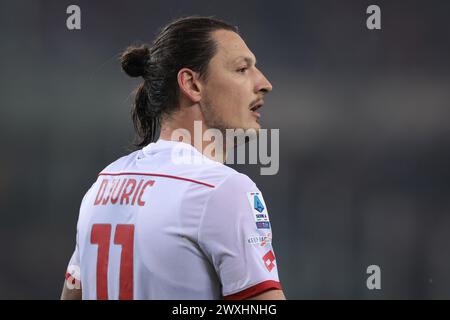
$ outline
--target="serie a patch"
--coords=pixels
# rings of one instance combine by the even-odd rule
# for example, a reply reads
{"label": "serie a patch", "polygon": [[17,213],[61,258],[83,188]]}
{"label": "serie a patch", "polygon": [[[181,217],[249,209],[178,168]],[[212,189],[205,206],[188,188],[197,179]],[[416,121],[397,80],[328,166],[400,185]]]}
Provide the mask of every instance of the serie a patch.
{"label": "serie a patch", "polygon": [[255,221],[257,229],[270,229],[270,223],[267,208],[261,192],[248,192],[247,196]]}

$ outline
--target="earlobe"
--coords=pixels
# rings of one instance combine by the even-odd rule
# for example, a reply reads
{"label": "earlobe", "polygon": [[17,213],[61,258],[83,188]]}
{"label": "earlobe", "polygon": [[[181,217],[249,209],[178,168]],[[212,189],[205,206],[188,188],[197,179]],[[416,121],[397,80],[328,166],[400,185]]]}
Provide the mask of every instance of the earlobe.
{"label": "earlobe", "polygon": [[180,90],[180,92],[184,94],[187,98],[196,103],[200,101],[201,97],[201,88],[200,84],[198,80],[198,74],[190,69],[188,68],[183,68],[178,71],[177,79]]}

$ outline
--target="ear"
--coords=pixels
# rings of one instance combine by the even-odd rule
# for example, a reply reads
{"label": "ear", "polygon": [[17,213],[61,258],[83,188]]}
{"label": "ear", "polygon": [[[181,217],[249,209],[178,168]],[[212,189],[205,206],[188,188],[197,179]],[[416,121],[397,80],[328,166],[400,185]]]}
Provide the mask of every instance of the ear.
{"label": "ear", "polygon": [[179,70],[177,75],[177,79],[180,90],[185,96],[193,102],[198,103],[201,99],[201,84],[199,80],[199,76],[197,72],[195,72],[188,68],[183,68]]}

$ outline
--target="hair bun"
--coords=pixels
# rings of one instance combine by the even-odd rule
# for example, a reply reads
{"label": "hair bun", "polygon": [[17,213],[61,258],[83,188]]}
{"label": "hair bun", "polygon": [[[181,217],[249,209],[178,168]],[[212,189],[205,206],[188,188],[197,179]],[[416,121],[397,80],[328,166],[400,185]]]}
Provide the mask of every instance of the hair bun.
{"label": "hair bun", "polygon": [[129,76],[134,77],[145,76],[147,64],[150,58],[150,50],[147,45],[143,45],[139,47],[128,47],[125,51],[121,56],[121,62],[122,68]]}

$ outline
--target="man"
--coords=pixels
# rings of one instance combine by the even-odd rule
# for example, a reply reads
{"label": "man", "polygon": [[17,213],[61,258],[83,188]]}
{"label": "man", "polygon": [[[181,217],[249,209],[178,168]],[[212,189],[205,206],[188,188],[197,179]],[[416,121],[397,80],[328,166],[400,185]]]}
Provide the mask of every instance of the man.
{"label": "man", "polygon": [[[130,48],[122,55],[122,67],[129,76],[143,77],[144,81],[137,91],[132,114],[141,149],[115,161],[103,170],[82,201],[78,223],[76,248],[70,261],[63,291],[62,298],[107,299],[285,299],[279,282],[267,208],[261,193],[249,178],[217,161],[217,154],[209,157],[203,153],[205,143],[199,147],[179,141],[174,137],[181,131],[194,134],[194,122],[201,123],[201,134],[211,129],[260,129],[258,108],[262,106],[264,94],[272,90],[271,84],[256,67],[256,59],[234,27],[212,18],[191,17],[174,21],[163,29],[151,47],[146,46]],[[188,151],[193,158],[189,163],[175,163],[177,149]]]}

